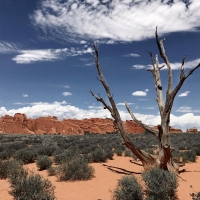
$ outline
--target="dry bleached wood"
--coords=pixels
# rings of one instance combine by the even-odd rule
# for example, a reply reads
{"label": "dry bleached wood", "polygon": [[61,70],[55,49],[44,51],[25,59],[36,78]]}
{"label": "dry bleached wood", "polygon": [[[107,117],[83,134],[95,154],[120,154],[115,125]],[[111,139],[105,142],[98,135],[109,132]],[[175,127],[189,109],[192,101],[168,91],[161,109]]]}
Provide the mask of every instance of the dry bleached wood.
{"label": "dry bleached wood", "polygon": [[172,149],[170,145],[169,125],[170,123],[170,115],[174,100],[175,96],[180,89],[186,79],[199,67],[200,67],[200,63],[194,68],[186,75],[185,74],[184,64],[186,56],[182,59],[182,63],[180,75],[180,80],[176,87],[172,90],[172,83],[173,79],[172,74],[172,70],[167,56],[164,47],[164,39],[160,41],[159,40],[156,26],[155,38],[156,36],[156,41],[159,51],[160,55],[166,64],[168,72],[168,84],[166,94],[166,99],[164,103],[163,90],[160,74],[160,71],[165,65],[159,67],[158,55],[155,56],[155,63],[154,61],[152,53],[148,52],[150,56],[152,64],[153,69],[147,70],[152,73],[154,81],[157,98],[156,99],[158,106],[160,112],[161,122],[158,126],[158,130],[156,130],[138,120],[134,115],[126,101],[125,105],[133,120],[143,128],[151,133],[157,138],[158,142],[158,155],[152,155],[141,150],[136,147],[130,139],[126,133],[119,113],[117,107],[115,103],[109,87],[105,80],[101,69],[99,63],[99,55],[97,45],[93,45],[95,52],[95,62],[98,73],[100,79],[98,79],[103,85],[108,97],[111,106],[106,103],[103,98],[94,94],[91,89],[90,91],[93,96],[104,105],[104,108],[108,109],[114,119],[115,124],[116,124],[121,135],[124,141],[124,145],[131,150],[134,155],[141,161],[145,171],[153,167],[158,167],[167,170],[178,171],[179,165],[173,161],[171,155]]}

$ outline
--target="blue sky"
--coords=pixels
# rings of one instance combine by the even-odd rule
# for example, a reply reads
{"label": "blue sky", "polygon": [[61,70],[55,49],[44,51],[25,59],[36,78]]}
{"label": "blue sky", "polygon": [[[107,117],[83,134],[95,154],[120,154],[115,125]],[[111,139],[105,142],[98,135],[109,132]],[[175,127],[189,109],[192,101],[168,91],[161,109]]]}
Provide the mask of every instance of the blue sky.
{"label": "blue sky", "polygon": [[[94,62],[92,43],[97,41],[99,50],[99,61],[106,80],[110,87],[123,120],[131,119],[123,104],[126,99],[137,118],[150,125],[157,125],[160,121],[157,105],[155,99],[156,95],[152,75],[145,70],[150,68],[151,59],[146,51],[152,51],[154,58],[158,51],[155,41],[155,29],[157,25],[160,39],[165,38],[165,49],[173,70],[173,83],[175,87],[178,82],[180,74],[181,61],[184,55],[188,54],[185,65],[186,71],[196,66],[200,61],[200,0],[176,0],[172,1],[160,0],[76,0],[37,0],[33,1],[21,0],[0,0],[0,116],[7,114],[13,116],[15,112],[25,113],[28,117],[51,116],[56,116],[60,119],[67,118],[75,118],[79,119],[95,117],[110,117],[110,115],[89,93],[90,89],[95,93],[106,99],[106,95],[100,83],[96,78],[98,76]],[[186,81],[175,99],[171,117],[171,125],[184,129],[194,127],[200,128],[200,69],[197,69]],[[167,70],[163,68],[161,72],[163,86],[165,89],[167,78]],[[164,62],[159,58],[160,66]]]}

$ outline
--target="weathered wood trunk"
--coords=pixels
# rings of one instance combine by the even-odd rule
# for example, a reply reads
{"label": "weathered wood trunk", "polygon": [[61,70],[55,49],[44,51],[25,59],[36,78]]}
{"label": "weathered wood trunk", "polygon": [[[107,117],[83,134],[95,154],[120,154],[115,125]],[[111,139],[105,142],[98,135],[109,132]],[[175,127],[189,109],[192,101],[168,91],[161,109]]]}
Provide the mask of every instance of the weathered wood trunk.
{"label": "weathered wood trunk", "polygon": [[200,62],[196,67],[189,71],[189,73],[185,76],[184,69],[184,63],[186,56],[183,57],[180,76],[180,80],[176,87],[172,91],[172,70],[168,59],[165,53],[164,45],[163,43],[165,39],[159,41],[156,27],[155,37],[156,35],[156,41],[159,51],[160,55],[164,61],[167,67],[168,71],[168,84],[166,94],[166,100],[164,103],[163,96],[163,90],[160,75],[160,71],[165,65],[159,67],[158,56],[157,54],[155,58],[155,63],[151,52],[148,52],[150,55],[153,69],[147,70],[151,72],[153,76],[154,80],[156,93],[157,97],[156,99],[160,113],[161,121],[160,125],[158,125],[158,130],[155,130],[149,126],[136,119],[130,108],[125,101],[125,105],[133,120],[142,127],[146,130],[151,133],[157,138],[158,142],[158,155],[152,155],[143,151],[143,150],[138,149],[130,139],[126,133],[119,113],[117,107],[115,103],[109,87],[106,82],[99,64],[98,57],[98,52],[97,45],[94,44],[95,56],[95,62],[98,72],[100,78],[99,80],[103,85],[109,99],[111,106],[104,101],[99,95],[97,96],[90,90],[91,94],[99,101],[103,104],[105,108],[109,110],[115,122],[124,141],[125,146],[132,151],[132,152],[142,163],[145,171],[155,167],[161,168],[165,170],[170,170],[178,173],[179,165],[173,161],[171,151],[172,153],[172,149],[170,145],[170,134],[169,130],[170,120],[170,115],[173,104],[174,99],[177,93],[180,89],[185,80],[200,66]]}

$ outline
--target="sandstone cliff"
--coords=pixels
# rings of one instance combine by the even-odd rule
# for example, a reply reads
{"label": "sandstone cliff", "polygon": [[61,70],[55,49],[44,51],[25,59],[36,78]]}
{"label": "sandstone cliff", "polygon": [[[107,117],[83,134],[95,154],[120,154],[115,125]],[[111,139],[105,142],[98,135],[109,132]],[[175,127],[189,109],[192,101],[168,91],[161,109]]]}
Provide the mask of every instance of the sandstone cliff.
{"label": "sandstone cliff", "polygon": [[[6,115],[0,118],[0,133],[5,134],[10,133],[41,134],[52,134],[56,133],[65,134],[77,134],[82,135],[85,133],[97,133],[102,134],[116,132],[117,130],[114,125],[112,120],[107,118],[105,119],[95,118],[79,120],[75,119],[64,119],[61,121],[56,118],[58,117],[40,117],[36,119],[27,118],[25,114],[15,113],[14,117]],[[143,133],[145,130],[131,120],[127,120],[123,122],[125,129],[127,133]]]}

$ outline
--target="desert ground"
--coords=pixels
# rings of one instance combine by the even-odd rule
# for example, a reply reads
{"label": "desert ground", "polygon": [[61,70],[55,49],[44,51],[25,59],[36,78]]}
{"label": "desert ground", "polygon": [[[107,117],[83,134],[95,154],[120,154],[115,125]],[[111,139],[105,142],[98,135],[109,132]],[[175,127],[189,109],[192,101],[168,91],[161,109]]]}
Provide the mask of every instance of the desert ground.
{"label": "desert ground", "polygon": [[[44,177],[48,178],[56,188],[55,189],[55,195],[58,200],[112,200],[112,193],[116,186],[119,179],[125,175],[111,171],[105,166],[103,166],[103,163],[95,163],[89,164],[95,168],[95,173],[94,177],[90,180],[86,181],[66,182],[58,182],[56,176],[48,176],[46,170],[42,171],[38,171],[35,163],[31,164],[23,166],[28,168],[29,170],[33,170],[38,173]],[[192,198],[189,193],[200,191],[200,186],[199,182],[200,174],[200,156],[195,163],[188,163],[180,169],[184,169],[187,171],[180,174],[179,181],[179,185],[177,189],[178,198],[181,200],[191,200]],[[136,172],[142,172],[143,168],[130,162],[131,157],[114,156],[114,160],[109,160],[104,164],[122,168],[128,170]],[[7,180],[0,180],[0,199],[5,200],[12,200],[13,198],[8,194],[9,188],[9,184]],[[140,179],[140,175],[134,175],[139,179]]]}

